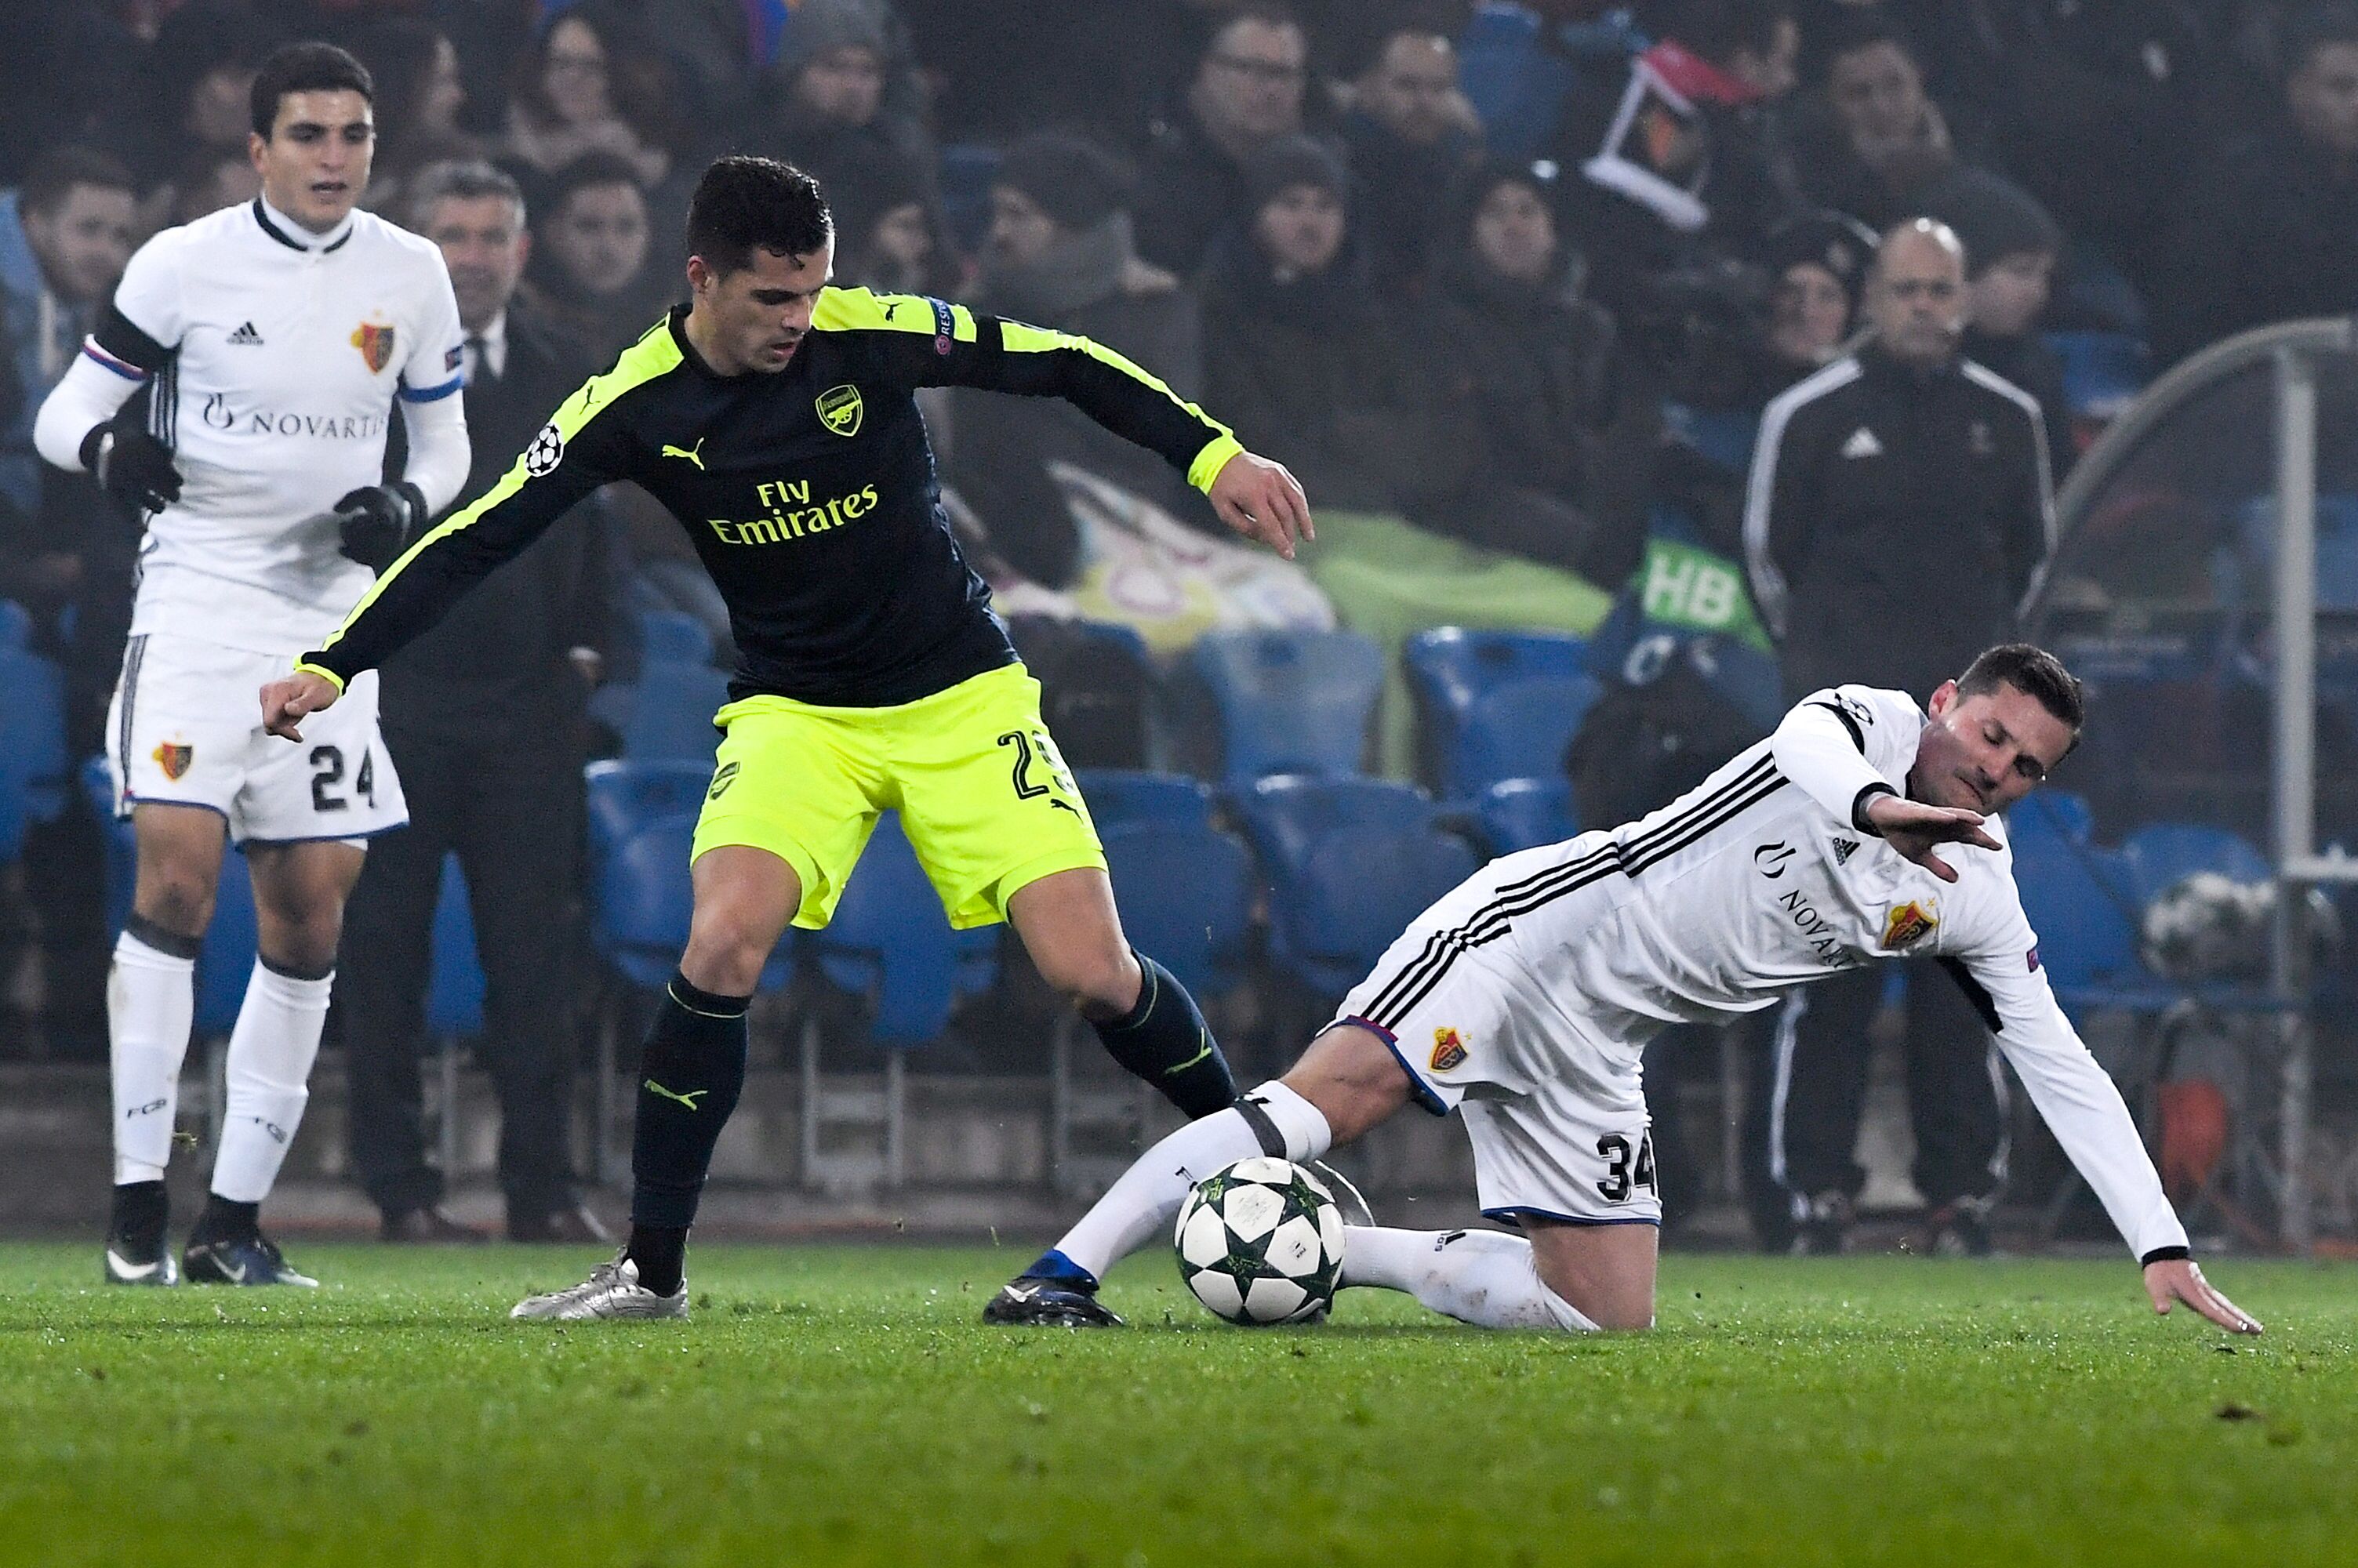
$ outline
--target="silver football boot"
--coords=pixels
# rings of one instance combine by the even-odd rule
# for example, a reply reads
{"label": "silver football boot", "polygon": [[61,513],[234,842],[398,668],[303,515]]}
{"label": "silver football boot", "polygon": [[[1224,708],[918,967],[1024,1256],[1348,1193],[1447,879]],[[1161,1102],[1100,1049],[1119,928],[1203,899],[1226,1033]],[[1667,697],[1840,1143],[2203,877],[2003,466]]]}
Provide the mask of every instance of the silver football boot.
{"label": "silver football boot", "polygon": [[639,1285],[636,1263],[622,1253],[613,1260],[596,1266],[585,1282],[565,1290],[526,1298],[510,1310],[512,1319],[580,1321],[605,1319],[687,1319],[689,1315],[685,1279],[677,1291],[668,1295],[658,1294]]}

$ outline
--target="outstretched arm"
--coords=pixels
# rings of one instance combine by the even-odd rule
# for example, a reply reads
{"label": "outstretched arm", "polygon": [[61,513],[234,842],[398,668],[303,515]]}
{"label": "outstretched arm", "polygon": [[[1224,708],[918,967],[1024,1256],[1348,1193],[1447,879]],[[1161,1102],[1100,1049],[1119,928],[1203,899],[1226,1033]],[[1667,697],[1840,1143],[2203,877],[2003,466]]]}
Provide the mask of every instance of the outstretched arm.
{"label": "outstretched arm", "polygon": [[1314,537],[1303,492],[1281,464],[1248,453],[1231,432],[1146,369],[1089,339],[995,318],[922,296],[876,296],[866,289],[827,289],[820,296],[814,326],[857,341],[880,377],[910,385],[957,385],[1023,395],[1062,397],[1111,432],[1160,454],[1207,497],[1228,525],[1291,558],[1295,539]]}
{"label": "outstretched arm", "polygon": [[2036,942],[2025,920],[2006,956],[1944,959],[2017,1073],[2047,1124],[2141,1262],[2146,1288],[2158,1314],[2181,1301],[2208,1320],[2234,1332],[2257,1335],[2262,1325],[2211,1286],[2190,1256],[2187,1238],[2116,1087],[2081,1042],[2036,964]]}

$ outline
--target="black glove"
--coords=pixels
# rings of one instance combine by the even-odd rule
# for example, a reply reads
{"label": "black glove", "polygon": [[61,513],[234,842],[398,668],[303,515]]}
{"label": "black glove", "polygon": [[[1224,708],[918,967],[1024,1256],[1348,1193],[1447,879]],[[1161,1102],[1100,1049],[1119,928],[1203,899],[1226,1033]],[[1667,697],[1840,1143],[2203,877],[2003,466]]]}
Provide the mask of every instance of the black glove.
{"label": "black glove", "polygon": [[333,509],[341,520],[341,554],[382,573],[403,553],[424,522],[427,512],[422,493],[414,483],[404,482],[357,489],[340,498]]}
{"label": "black glove", "polygon": [[183,481],[173,465],[170,449],[147,431],[137,427],[119,428],[111,424],[100,424],[86,434],[80,447],[80,459],[106,492],[136,509],[153,513],[179,499]]}

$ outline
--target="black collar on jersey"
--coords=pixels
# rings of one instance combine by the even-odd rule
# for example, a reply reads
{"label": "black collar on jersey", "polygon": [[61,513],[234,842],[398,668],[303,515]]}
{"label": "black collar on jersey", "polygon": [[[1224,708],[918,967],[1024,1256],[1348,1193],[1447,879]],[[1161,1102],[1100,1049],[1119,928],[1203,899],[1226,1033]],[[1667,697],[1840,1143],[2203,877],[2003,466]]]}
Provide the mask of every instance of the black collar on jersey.
{"label": "black collar on jersey", "polygon": [[[251,205],[251,210],[257,222],[265,232],[276,242],[290,249],[308,254],[315,248],[293,238],[272,221],[260,196],[256,196]],[[341,236],[318,248],[323,253],[331,253],[342,247],[351,239],[355,229],[348,216],[345,231]]]}
{"label": "black collar on jersey", "polygon": [[691,306],[685,304],[675,304],[666,313],[662,324],[681,351],[685,362],[691,370],[714,381],[729,383],[745,380],[755,373],[744,372],[733,376],[726,375],[713,368],[695,348],[687,331],[686,325]]}

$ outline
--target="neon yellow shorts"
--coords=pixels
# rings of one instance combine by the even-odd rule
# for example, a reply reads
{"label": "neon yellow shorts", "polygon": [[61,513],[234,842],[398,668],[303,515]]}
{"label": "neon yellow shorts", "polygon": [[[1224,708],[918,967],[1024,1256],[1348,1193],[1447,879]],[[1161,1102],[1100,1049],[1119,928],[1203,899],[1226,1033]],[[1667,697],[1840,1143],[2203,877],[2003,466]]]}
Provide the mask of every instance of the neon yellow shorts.
{"label": "neon yellow shorts", "polygon": [[1107,865],[1092,820],[1041,718],[1039,684],[1018,664],[991,670],[916,701],[886,708],[822,707],[766,695],[730,703],[714,719],[726,732],[694,837],[694,856],[720,846],[748,846],[773,852],[794,868],[804,892],[793,925],[814,929],[827,925],[882,810],[893,807],[954,927],[964,928],[999,923],[1016,891],[1055,871]]}

